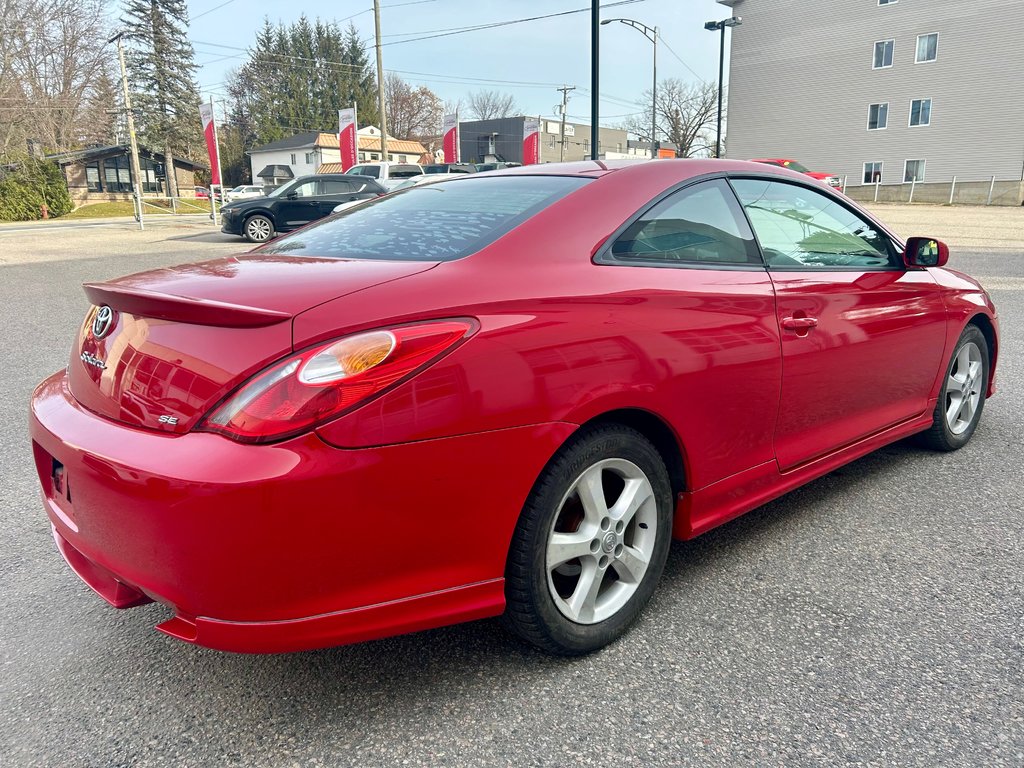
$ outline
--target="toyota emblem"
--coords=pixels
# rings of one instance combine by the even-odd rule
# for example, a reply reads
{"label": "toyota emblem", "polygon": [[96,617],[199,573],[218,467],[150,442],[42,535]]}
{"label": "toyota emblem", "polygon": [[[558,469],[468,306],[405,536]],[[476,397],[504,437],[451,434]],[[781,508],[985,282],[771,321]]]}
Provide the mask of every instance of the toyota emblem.
{"label": "toyota emblem", "polygon": [[95,339],[102,339],[110,332],[114,324],[114,312],[109,306],[103,305],[97,310],[92,323],[92,334]]}

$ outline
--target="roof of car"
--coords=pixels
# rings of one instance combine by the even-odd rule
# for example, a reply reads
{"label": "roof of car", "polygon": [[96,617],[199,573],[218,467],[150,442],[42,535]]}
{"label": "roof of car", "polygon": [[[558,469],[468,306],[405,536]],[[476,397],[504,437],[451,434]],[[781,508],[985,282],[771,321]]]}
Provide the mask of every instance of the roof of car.
{"label": "roof of car", "polygon": [[478,175],[490,176],[499,175],[578,175],[598,177],[617,172],[642,175],[650,173],[666,173],[683,179],[708,173],[723,172],[770,172],[802,179],[803,175],[777,166],[766,167],[753,161],[703,158],[686,158],[682,159],[655,159],[589,160],[560,163],[535,164],[484,172]]}

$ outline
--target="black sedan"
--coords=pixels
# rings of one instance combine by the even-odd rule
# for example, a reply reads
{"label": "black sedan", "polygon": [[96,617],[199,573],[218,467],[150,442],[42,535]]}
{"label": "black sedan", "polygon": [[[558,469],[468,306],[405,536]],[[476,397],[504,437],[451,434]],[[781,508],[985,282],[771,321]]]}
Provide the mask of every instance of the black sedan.
{"label": "black sedan", "polygon": [[271,239],[277,234],[293,230],[331,214],[338,204],[372,198],[385,194],[387,190],[372,178],[356,175],[332,174],[319,174],[301,177],[274,190],[265,197],[241,200],[230,203],[221,208],[222,232],[243,236],[250,242],[261,243]]}

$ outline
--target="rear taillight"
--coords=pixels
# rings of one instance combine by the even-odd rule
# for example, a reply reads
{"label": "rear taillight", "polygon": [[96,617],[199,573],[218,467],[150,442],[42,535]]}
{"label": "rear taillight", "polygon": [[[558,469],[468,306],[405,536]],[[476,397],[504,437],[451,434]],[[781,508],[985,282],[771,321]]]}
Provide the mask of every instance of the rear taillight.
{"label": "rear taillight", "polygon": [[449,352],[475,331],[478,325],[474,320],[461,318],[426,322],[356,334],[300,352],[274,364],[247,381],[204,418],[197,430],[217,432],[239,442],[265,443],[293,436],[339,416],[411,377]]}

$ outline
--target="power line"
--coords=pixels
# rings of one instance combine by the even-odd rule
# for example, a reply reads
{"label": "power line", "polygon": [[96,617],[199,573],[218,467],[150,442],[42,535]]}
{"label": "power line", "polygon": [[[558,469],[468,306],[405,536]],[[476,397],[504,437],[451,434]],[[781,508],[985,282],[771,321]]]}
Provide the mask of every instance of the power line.
{"label": "power line", "polygon": [[[589,7],[548,14],[464,27],[425,31],[421,33],[396,33],[390,36],[422,35],[422,36],[382,43],[382,45],[394,45],[444,37],[517,24],[585,12],[593,10]],[[603,9],[645,2],[645,0],[620,0],[617,2],[609,3],[599,6]]]}
{"label": "power line", "polygon": [[191,18],[190,20],[190,24],[196,20],[230,4],[236,1],[234,0],[227,0],[218,5]]}
{"label": "power line", "polygon": [[[488,78],[477,78],[466,76],[392,69],[385,69],[385,72],[437,79],[442,78],[437,82],[448,82],[454,84],[471,84],[476,83],[494,85],[505,85],[511,87],[528,87],[545,88],[556,87],[559,83],[549,82],[525,81]],[[322,66],[338,72],[361,72],[362,68],[343,62],[331,60],[323,60],[286,54],[264,53],[265,56],[299,62],[306,66]],[[251,55],[250,49],[205,41],[193,40],[193,45],[209,46],[243,52],[224,58],[241,58],[247,54]],[[211,54],[215,52],[199,50],[198,53]]]}

